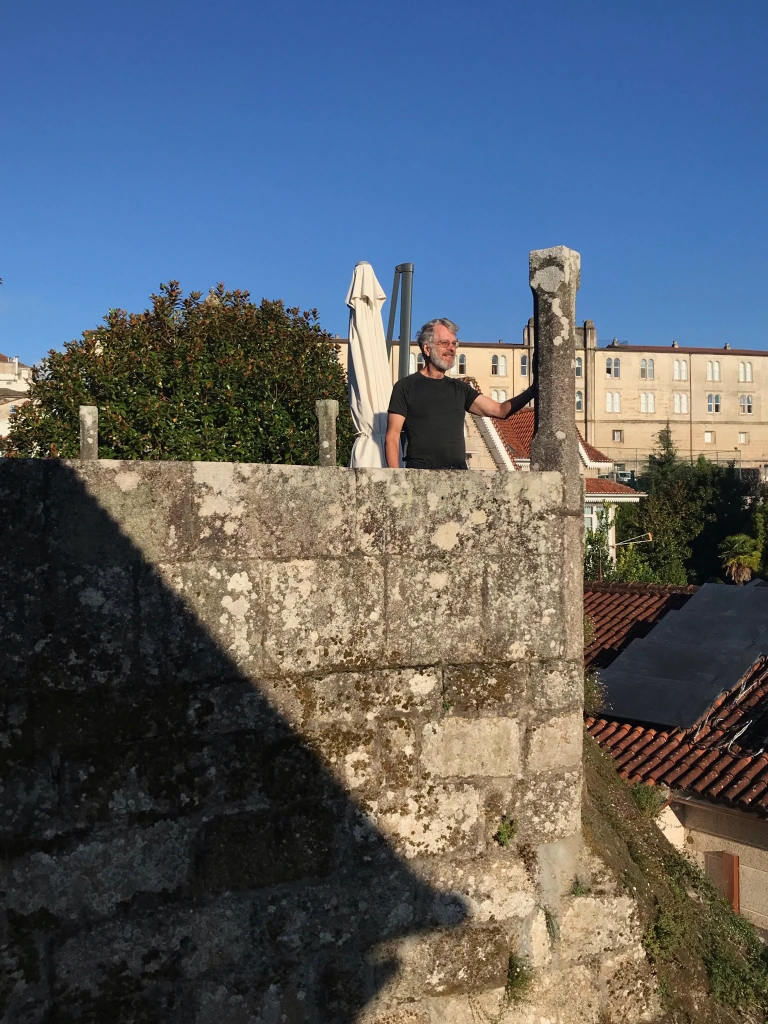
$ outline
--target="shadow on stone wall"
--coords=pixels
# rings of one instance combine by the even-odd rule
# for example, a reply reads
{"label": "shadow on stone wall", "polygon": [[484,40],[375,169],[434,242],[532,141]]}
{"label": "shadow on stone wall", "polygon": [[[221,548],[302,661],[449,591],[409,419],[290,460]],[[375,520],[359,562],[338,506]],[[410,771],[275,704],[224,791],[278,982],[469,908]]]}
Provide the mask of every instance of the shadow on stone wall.
{"label": "shadow on stone wall", "polygon": [[420,881],[375,829],[300,736],[233,662],[64,463],[5,461],[0,468],[0,505],[6,526],[2,563],[3,674],[2,778],[2,902],[5,908],[0,990],[3,1021],[23,1024],[85,1022],[178,1024],[356,1021],[398,966],[386,943],[416,933],[459,926],[466,909]]}

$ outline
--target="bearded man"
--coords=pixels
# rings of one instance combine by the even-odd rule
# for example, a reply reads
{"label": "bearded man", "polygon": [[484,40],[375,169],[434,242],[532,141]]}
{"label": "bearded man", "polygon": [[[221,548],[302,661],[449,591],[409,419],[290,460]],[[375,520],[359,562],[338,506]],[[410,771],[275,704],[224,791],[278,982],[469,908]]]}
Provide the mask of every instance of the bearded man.
{"label": "bearded man", "polygon": [[535,396],[535,384],[513,399],[499,403],[481,394],[463,380],[446,374],[453,366],[456,356],[458,325],[445,317],[428,321],[420,330],[416,338],[426,363],[423,368],[398,381],[394,386],[389,406],[385,450],[387,467],[399,468],[401,433],[405,433],[407,443],[405,466],[412,469],[467,469],[464,428],[465,412],[504,419],[522,408]]}

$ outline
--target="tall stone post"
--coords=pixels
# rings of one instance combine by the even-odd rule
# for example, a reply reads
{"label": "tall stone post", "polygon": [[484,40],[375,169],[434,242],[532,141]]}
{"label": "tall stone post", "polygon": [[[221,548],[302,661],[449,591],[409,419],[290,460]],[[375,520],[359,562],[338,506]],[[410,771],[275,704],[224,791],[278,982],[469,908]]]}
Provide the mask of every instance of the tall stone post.
{"label": "tall stone post", "polygon": [[559,470],[563,475],[566,505],[569,510],[581,509],[583,497],[582,483],[579,471],[578,446],[574,409],[575,321],[575,303],[580,281],[580,254],[563,246],[530,252],[530,283],[534,299],[534,325],[536,376],[538,391],[535,407],[535,431],[531,446],[531,470]]}
{"label": "tall stone post", "polygon": [[535,403],[535,432],[531,444],[531,470],[560,471],[563,480],[565,523],[564,577],[566,656],[574,661],[574,668],[583,663],[583,554],[584,536],[583,515],[584,487],[579,466],[578,439],[575,417],[575,313],[576,295],[580,282],[580,253],[563,246],[530,252],[530,284],[533,294],[536,379],[538,391]]}
{"label": "tall stone post", "polygon": [[339,411],[339,404],[337,400],[316,400],[316,409],[319,426],[319,466],[335,466],[337,459],[336,424]]}
{"label": "tall stone post", "polygon": [[80,441],[80,460],[98,460],[98,408],[94,406],[79,406]]}

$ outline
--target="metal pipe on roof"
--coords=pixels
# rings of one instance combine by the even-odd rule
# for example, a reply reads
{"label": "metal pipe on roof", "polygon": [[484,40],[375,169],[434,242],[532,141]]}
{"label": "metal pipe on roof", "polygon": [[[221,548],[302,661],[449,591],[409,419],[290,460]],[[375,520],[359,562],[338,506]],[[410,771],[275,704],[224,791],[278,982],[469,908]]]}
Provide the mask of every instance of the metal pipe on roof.
{"label": "metal pipe on roof", "polygon": [[397,266],[396,270],[401,276],[400,338],[399,365],[398,380],[408,375],[410,371],[410,352],[413,284],[414,263],[404,263]]}

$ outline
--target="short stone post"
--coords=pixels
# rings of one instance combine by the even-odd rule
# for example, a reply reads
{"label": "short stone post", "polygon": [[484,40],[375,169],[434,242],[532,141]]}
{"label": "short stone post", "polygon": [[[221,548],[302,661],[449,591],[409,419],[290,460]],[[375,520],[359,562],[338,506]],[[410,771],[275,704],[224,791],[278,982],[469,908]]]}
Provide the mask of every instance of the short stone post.
{"label": "short stone post", "polygon": [[339,412],[339,403],[335,399],[316,400],[316,409],[319,426],[319,466],[335,466],[337,458],[336,423]]}
{"label": "short stone post", "polygon": [[80,437],[80,460],[98,460],[98,408],[94,406],[79,406]]}
{"label": "short stone post", "polygon": [[535,405],[535,428],[530,454],[532,470],[557,470],[563,474],[567,510],[582,509],[583,491],[579,468],[578,443],[574,412],[575,320],[576,293],[580,282],[580,254],[563,246],[530,252],[530,283],[534,299],[535,377],[538,389]]}

